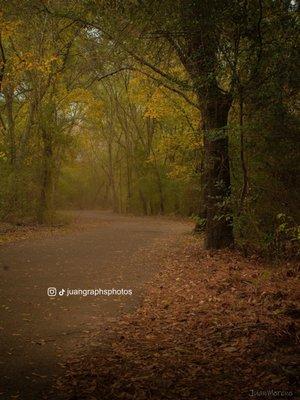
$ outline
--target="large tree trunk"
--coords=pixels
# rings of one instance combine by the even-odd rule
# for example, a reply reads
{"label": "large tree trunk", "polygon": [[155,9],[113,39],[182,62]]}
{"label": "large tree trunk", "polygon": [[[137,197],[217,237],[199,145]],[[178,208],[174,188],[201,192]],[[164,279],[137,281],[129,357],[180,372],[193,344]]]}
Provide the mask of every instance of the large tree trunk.
{"label": "large tree trunk", "polygon": [[220,89],[217,77],[219,61],[218,59],[219,45],[221,39],[220,28],[227,0],[211,0],[201,1],[188,0],[182,1],[181,14],[182,29],[187,33],[184,48],[173,40],[173,44],[182,62],[193,81],[194,89],[197,95],[201,115],[204,149],[204,158],[202,180],[202,215],[205,219],[205,247],[209,249],[218,249],[229,245],[233,242],[232,225],[226,205],[230,195],[230,179],[228,145],[228,140],[224,128],[227,124],[231,101],[231,97]]}
{"label": "large tree trunk", "polygon": [[202,184],[203,188],[203,196],[202,200],[203,214],[206,220],[205,229],[205,248],[210,249],[216,249],[228,246],[233,242],[232,221],[229,204],[231,191],[228,149],[228,140],[226,132],[224,128],[227,124],[229,110],[231,105],[231,98],[219,92],[205,101],[202,107],[202,119],[204,139],[204,158]]}

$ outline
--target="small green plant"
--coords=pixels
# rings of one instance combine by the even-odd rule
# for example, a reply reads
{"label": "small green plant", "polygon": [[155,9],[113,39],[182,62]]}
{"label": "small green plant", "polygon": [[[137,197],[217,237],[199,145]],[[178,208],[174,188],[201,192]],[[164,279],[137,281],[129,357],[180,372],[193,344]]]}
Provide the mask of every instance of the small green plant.
{"label": "small green plant", "polygon": [[200,233],[204,232],[206,224],[206,218],[200,217],[202,216],[194,215],[193,214],[192,219],[194,222],[195,220],[196,225],[194,229],[194,233]]}
{"label": "small green plant", "polygon": [[295,223],[294,219],[287,215],[283,213],[278,213],[276,219],[274,237],[273,243],[271,244],[274,248],[276,255],[289,257],[296,256],[300,256],[300,226]]}

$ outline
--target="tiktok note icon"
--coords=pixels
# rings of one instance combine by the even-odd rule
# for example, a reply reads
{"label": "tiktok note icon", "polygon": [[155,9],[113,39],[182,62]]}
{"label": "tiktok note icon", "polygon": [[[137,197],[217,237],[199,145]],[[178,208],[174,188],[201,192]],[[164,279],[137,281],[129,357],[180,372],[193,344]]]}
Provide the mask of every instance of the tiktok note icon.
{"label": "tiktok note icon", "polygon": [[61,289],[59,292],[59,296],[63,296],[65,292],[65,289]]}

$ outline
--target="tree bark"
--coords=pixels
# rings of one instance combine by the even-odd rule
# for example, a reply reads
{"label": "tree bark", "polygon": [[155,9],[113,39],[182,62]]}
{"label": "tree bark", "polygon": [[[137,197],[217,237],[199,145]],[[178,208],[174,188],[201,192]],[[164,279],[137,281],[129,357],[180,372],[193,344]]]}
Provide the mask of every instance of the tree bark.
{"label": "tree bark", "polygon": [[115,177],[113,163],[112,144],[109,138],[107,145],[108,145],[108,152],[109,158],[108,162],[109,174],[109,181],[111,194],[111,198],[113,206],[113,210],[114,212],[118,212],[119,210],[118,206],[118,202],[116,190]]}
{"label": "tree bark", "polygon": [[7,130],[8,134],[9,152],[9,157],[10,163],[13,168],[15,167],[16,159],[16,148],[15,127],[15,121],[13,109],[14,97],[14,92],[12,87],[8,87],[6,91],[4,93],[6,103],[7,117]]}
{"label": "tree bark", "polygon": [[51,208],[53,187],[53,156],[52,139],[51,134],[43,130],[42,132],[43,146],[43,160],[42,179],[41,186],[40,201],[38,211],[38,222],[42,224],[46,222],[49,212]]}
{"label": "tree bark", "polygon": [[147,204],[145,197],[142,190],[140,189],[142,188],[139,188],[139,192],[140,200],[141,201],[144,215],[148,215],[148,211]]}
{"label": "tree bark", "polygon": [[202,215],[205,219],[205,249],[218,249],[233,244],[232,222],[228,211],[229,197],[231,193],[228,146],[228,139],[224,128],[227,126],[229,112],[232,100],[230,94],[221,90],[218,84],[217,74],[219,43],[221,39],[220,28],[224,10],[226,6],[227,0],[207,0],[202,2],[189,0],[182,2],[181,15],[182,28],[187,33],[183,46],[177,43],[173,44],[182,63],[192,79],[201,114],[204,151],[204,159],[202,175]]}
{"label": "tree bark", "polygon": [[202,113],[202,119],[204,139],[204,158],[202,182],[203,197],[202,200],[203,213],[206,220],[205,229],[205,248],[210,249],[219,249],[230,245],[233,241],[232,219],[230,215],[229,204],[231,191],[228,146],[228,139],[224,128],[227,124],[229,110],[231,105],[231,101],[230,97],[219,92],[216,96],[212,96],[203,104]]}

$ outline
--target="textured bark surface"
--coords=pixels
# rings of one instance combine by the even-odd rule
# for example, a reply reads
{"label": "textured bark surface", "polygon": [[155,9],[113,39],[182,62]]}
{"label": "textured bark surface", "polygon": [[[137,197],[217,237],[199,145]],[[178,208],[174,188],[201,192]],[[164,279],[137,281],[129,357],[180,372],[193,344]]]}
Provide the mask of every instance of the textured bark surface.
{"label": "textured bark surface", "polygon": [[224,128],[227,124],[228,115],[231,103],[230,97],[219,94],[213,102],[208,102],[204,108],[202,113],[204,137],[204,163],[203,180],[203,203],[204,215],[206,219],[205,236],[205,249],[214,248],[216,249],[228,246],[233,242],[233,237],[231,221],[229,215],[228,202],[231,191],[228,146],[228,139]]}
{"label": "textured bark surface", "polygon": [[53,177],[53,146],[51,134],[52,133],[42,130],[43,148],[43,165],[42,172],[41,187],[40,200],[38,214],[38,222],[42,224],[46,222],[48,215],[49,211],[52,207]]}
{"label": "textured bark surface", "polygon": [[230,94],[223,91],[219,86],[217,76],[218,55],[220,38],[219,28],[222,23],[222,10],[227,2],[217,0],[200,2],[190,1],[182,6],[182,22],[185,29],[189,33],[185,39],[185,51],[178,50],[178,54],[193,82],[195,92],[198,98],[199,108],[201,112],[201,134],[203,134],[204,154],[203,170],[201,179],[202,185],[201,216],[205,218],[205,249],[218,249],[233,244],[232,226],[227,207],[231,189],[229,164],[228,141],[225,128],[228,122],[228,116],[232,100]]}

